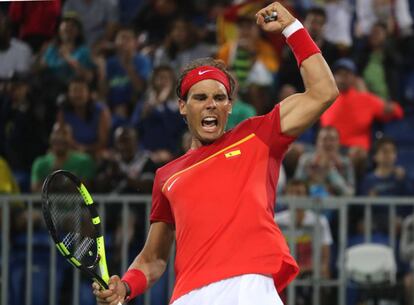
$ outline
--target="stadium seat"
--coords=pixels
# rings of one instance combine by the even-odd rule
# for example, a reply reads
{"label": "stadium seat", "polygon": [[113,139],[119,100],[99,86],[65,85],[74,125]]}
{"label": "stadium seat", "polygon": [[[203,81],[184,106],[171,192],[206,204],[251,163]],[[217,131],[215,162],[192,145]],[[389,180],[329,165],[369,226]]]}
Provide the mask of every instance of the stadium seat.
{"label": "stadium seat", "polygon": [[412,114],[405,117],[404,119],[387,123],[388,124],[384,124],[383,129],[384,135],[391,138],[396,142],[398,147],[407,147],[414,148],[414,136],[412,132],[414,129],[414,116]]}
{"label": "stadium seat", "polygon": [[349,287],[356,289],[360,292],[358,301],[373,300],[374,304],[378,304],[379,300],[394,300],[398,298],[396,281],[397,267],[395,256],[392,248],[381,244],[365,243],[349,247],[345,253],[345,272],[349,281]]}

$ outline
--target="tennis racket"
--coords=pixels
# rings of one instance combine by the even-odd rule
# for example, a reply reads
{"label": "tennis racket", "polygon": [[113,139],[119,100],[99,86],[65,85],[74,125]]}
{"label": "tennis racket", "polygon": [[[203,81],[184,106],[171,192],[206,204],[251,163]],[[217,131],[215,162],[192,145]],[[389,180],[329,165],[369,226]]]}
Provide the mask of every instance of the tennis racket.
{"label": "tennis racket", "polygon": [[101,229],[101,221],[96,209],[96,205],[93,200],[87,189],[77,177],[68,171],[62,170],[58,170],[49,175],[46,179],[43,185],[42,194],[43,199],[42,208],[44,219],[51,236],[55,243],[58,250],[66,259],[70,263],[75,267],[79,269],[92,280],[98,283],[104,289],[108,289],[108,285],[109,277],[106,260],[104,241]]}

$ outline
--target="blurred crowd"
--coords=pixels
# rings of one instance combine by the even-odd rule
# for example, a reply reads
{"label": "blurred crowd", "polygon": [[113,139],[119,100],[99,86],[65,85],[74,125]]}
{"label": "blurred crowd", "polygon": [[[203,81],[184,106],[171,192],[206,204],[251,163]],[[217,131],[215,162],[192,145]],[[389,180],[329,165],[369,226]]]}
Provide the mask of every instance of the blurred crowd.
{"label": "blurred crowd", "polygon": [[[176,78],[187,63],[199,57],[214,57],[225,62],[238,81],[238,91],[227,128],[232,128],[246,118],[266,113],[283,99],[305,89],[295,58],[280,35],[262,33],[255,23],[255,12],[271,1],[261,0],[240,1],[234,0],[56,0],[25,2],[1,2],[0,7],[0,193],[40,193],[45,177],[55,169],[68,169],[82,178],[93,193],[150,194],[156,169],[187,151],[191,141],[185,122],[179,113],[175,88]],[[414,189],[414,135],[414,34],[413,30],[414,0],[281,0],[304,25],[321,50],[335,77],[340,93],[338,99],[313,127],[293,143],[285,158],[279,184],[280,194],[315,197],[336,196],[411,196]],[[322,275],[330,278],[330,246],[336,242],[335,217],[328,214],[319,219],[312,211],[298,210],[296,217],[298,227],[311,227],[320,220],[324,229]],[[388,228],[387,211],[383,209],[373,210],[374,231],[387,240]],[[362,235],[362,213],[356,209],[351,218],[351,242]],[[299,250],[303,276],[312,272],[308,246],[302,244]],[[412,213],[412,209],[397,209],[398,235],[405,219]],[[282,227],[288,225],[290,216],[284,211],[275,217]],[[413,279],[408,273],[410,267],[402,266],[401,273],[409,288]]]}

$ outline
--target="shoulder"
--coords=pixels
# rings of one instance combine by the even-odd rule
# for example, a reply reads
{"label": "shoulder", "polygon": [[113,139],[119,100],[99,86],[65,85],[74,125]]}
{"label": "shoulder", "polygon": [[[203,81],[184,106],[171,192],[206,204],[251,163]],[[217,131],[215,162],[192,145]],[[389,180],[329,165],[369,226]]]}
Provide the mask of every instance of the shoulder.
{"label": "shoulder", "polygon": [[51,154],[47,154],[39,156],[34,160],[33,164],[33,168],[37,168],[42,167],[51,163],[52,158]]}

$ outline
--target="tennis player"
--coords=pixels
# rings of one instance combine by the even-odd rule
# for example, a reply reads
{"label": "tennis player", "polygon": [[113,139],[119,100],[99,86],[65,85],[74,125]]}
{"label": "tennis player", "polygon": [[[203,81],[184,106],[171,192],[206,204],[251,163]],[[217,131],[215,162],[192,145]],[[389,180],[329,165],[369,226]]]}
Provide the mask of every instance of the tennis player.
{"label": "tennis player", "polygon": [[[178,305],[282,305],[278,293],[298,274],[298,266],[290,254],[284,238],[274,221],[275,190],[281,161],[290,143],[317,120],[339,94],[332,75],[318,48],[302,25],[277,1],[257,12],[257,23],[263,30],[271,32],[282,32],[295,55],[306,89],[304,93],[292,95],[279,103],[266,115],[248,119],[230,131],[224,132],[228,117],[232,109],[232,98],[236,82],[220,63],[210,59],[193,62],[180,76],[177,89],[180,111],[185,118],[192,136],[192,147],[186,154],[161,168],[157,171],[154,183],[152,208],[150,218],[151,224],[146,244],[122,278],[115,276],[111,277],[108,290],[101,291],[95,282],[93,288],[99,304],[115,304],[129,300],[143,293],[157,281],[165,270],[174,238],[176,242],[176,281],[170,304]],[[274,15],[276,11],[278,20],[265,22],[265,17]]]}

